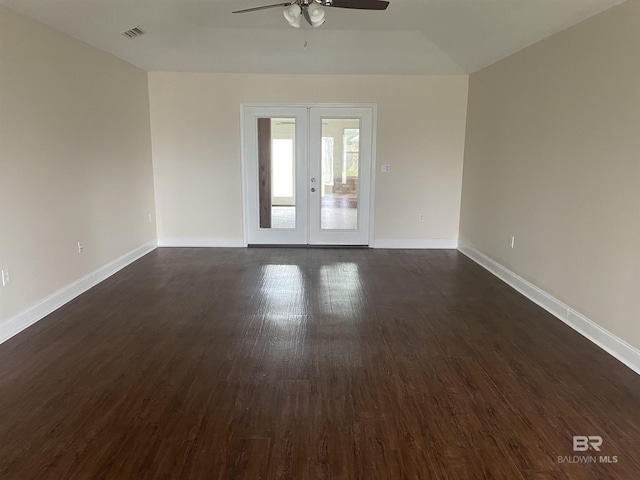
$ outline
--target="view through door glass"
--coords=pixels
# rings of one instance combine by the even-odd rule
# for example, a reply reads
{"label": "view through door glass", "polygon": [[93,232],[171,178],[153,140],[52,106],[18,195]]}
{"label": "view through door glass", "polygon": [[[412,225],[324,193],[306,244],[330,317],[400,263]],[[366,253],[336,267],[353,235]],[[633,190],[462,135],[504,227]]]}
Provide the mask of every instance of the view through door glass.
{"label": "view through door glass", "polygon": [[339,119],[323,118],[322,122],[321,207],[321,230],[358,230],[358,210],[360,167],[359,163],[360,145],[360,119]]}
{"label": "view through door glass", "polygon": [[259,220],[261,229],[296,229],[296,212],[295,131],[296,125],[295,118],[258,118],[258,168],[259,190]]}

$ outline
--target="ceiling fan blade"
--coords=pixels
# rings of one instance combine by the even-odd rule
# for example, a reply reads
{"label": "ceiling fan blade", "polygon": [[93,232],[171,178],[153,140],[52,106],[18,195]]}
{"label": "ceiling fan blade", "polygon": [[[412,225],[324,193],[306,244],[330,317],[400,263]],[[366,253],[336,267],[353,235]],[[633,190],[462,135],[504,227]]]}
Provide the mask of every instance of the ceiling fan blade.
{"label": "ceiling fan blade", "polygon": [[386,10],[389,5],[389,1],[379,0],[335,0],[331,1],[327,1],[322,3],[324,6],[328,6],[332,7],[352,9],[373,10]]}
{"label": "ceiling fan blade", "polygon": [[296,2],[286,2],[288,3],[283,3],[268,5],[251,8],[235,11],[231,13],[243,13],[257,11],[273,8],[280,7],[287,7],[291,5]]}

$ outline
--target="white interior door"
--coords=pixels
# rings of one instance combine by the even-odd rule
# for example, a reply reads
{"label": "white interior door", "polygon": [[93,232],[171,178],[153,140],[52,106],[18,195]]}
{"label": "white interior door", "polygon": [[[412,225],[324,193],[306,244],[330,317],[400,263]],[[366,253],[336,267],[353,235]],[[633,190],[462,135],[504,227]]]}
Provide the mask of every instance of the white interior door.
{"label": "white interior door", "polygon": [[245,224],[247,244],[308,244],[308,191],[307,187],[308,169],[308,112],[306,107],[244,107],[244,130]]}
{"label": "white interior door", "polygon": [[310,155],[309,244],[346,245],[369,245],[372,142],[372,108],[310,108],[310,133],[309,137]]}
{"label": "white interior door", "polygon": [[261,107],[244,107],[243,114],[245,205],[246,244],[349,245],[369,245],[372,147],[372,108],[322,107]]}

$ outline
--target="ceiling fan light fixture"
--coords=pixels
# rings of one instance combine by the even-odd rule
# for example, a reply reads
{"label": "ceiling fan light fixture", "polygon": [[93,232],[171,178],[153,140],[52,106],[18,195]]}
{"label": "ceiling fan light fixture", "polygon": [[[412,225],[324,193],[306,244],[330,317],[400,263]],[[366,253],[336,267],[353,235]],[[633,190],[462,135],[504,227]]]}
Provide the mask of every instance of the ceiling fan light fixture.
{"label": "ceiling fan light fixture", "polygon": [[283,13],[285,18],[289,24],[295,28],[300,28],[303,17],[307,23],[315,28],[319,27],[325,23],[325,11],[323,7],[335,7],[345,9],[368,10],[386,10],[389,5],[389,0],[288,0],[288,2],[265,5],[235,11],[232,13],[243,13],[260,11],[275,8],[286,7]]}
{"label": "ceiling fan light fixture", "polygon": [[300,5],[296,4],[292,4],[284,10],[284,16],[287,21],[292,27],[296,28],[300,28],[301,24],[302,16],[302,11]]}
{"label": "ceiling fan light fixture", "polygon": [[308,11],[312,26],[316,28],[324,24],[325,20],[325,13],[321,6],[316,3],[313,3],[308,6]]}

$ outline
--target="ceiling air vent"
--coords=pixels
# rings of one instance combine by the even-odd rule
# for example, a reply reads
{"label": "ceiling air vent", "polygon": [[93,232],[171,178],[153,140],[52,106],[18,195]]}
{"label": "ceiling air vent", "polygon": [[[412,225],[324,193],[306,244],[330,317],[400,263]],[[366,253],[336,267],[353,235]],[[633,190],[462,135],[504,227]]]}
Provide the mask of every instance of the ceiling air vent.
{"label": "ceiling air vent", "polygon": [[122,32],[122,35],[130,39],[132,39],[140,36],[146,33],[139,27],[136,27],[124,32]]}

